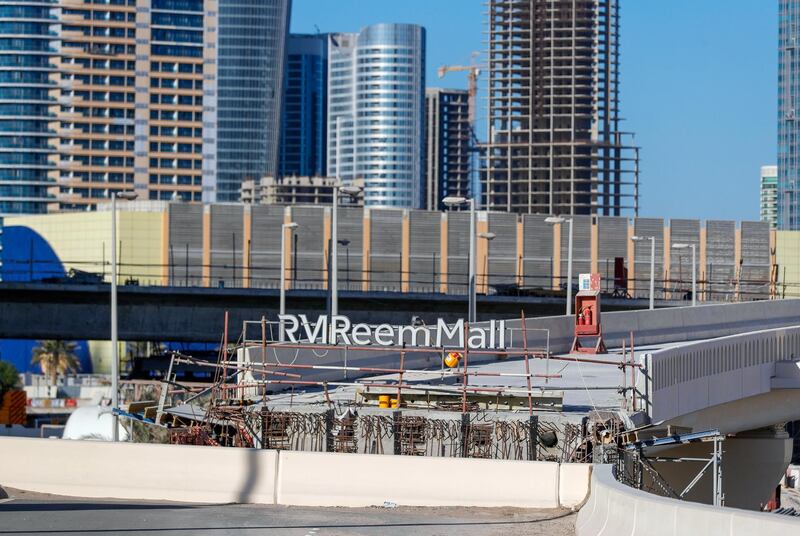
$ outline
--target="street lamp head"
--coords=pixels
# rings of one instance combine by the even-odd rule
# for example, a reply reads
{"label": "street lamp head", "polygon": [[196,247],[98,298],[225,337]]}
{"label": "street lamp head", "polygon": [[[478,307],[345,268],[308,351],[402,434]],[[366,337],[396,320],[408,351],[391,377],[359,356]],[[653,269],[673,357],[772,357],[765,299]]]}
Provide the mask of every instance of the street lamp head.
{"label": "street lamp head", "polygon": [[633,242],[637,242],[650,240],[654,240],[654,237],[650,236],[640,236],[637,235],[630,238]]}
{"label": "street lamp head", "polygon": [[493,240],[497,236],[496,233],[490,232],[480,232],[478,236],[489,241]]}
{"label": "street lamp head", "polygon": [[691,246],[690,244],[682,243],[674,243],[676,244],[672,244],[672,248],[678,250],[690,248]]}
{"label": "street lamp head", "polygon": [[460,196],[447,196],[442,201],[445,206],[451,207],[455,207],[462,206],[468,203],[468,199],[464,197]]}
{"label": "street lamp head", "polygon": [[354,198],[360,195],[363,189],[363,188],[356,186],[345,185],[338,187],[339,192]]}
{"label": "street lamp head", "polygon": [[289,229],[293,230],[297,228],[298,226],[299,225],[295,222],[289,222],[291,223],[286,223],[281,226],[285,229]]}
{"label": "street lamp head", "polygon": [[559,224],[563,223],[567,221],[564,217],[558,216],[551,216],[544,219],[545,223],[552,224]]}
{"label": "street lamp head", "polygon": [[114,196],[119,199],[131,201],[136,199],[139,195],[135,192],[131,191],[122,191],[114,193]]}
{"label": "street lamp head", "polygon": [[346,239],[340,239],[336,242],[338,242],[338,244],[346,247],[349,246],[350,242],[350,240]]}

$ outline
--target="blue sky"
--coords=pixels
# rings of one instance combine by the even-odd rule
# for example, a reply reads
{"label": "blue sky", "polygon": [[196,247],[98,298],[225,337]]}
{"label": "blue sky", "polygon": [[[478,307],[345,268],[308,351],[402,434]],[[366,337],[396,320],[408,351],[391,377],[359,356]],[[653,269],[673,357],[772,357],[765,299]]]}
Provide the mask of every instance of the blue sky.
{"label": "blue sky", "polygon": [[[623,0],[621,10],[622,115],[626,120],[624,129],[636,132],[636,143],[641,146],[641,215],[678,218],[687,217],[709,219],[758,219],[758,178],[760,165],[776,163],[777,0]],[[357,31],[360,27],[379,22],[411,22],[427,28],[427,77],[429,86],[466,87],[465,75],[453,74],[440,81],[435,72],[441,64],[467,64],[473,51],[484,51],[485,8],[481,0],[293,0],[292,32]]]}

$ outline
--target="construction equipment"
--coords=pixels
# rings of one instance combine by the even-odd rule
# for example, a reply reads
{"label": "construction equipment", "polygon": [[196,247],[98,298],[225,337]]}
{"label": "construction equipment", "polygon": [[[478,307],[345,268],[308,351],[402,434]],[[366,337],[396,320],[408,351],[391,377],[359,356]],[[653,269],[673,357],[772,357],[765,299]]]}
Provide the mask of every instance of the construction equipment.
{"label": "construction equipment", "polygon": [[438,68],[438,74],[439,78],[444,78],[448,72],[468,72],[468,110],[469,123],[474,130],[477,89],[477,80],[481,72],[479,67],[474,64],[467,66],[454,66],[444,65]]}

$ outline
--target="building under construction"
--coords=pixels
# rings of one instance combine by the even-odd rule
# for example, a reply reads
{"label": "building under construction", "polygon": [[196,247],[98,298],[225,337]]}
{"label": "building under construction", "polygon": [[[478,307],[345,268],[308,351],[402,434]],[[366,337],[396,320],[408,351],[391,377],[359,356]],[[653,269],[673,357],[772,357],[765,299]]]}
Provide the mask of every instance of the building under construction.
{"label": "building under construction", "polygon": [[485,208],[525,213],[622,215],[625,210],[638,213],[638,149],[628,144],[631,134],[620,131],[619,102],[619,0],[488,0],[488,74],[489,128],[482,179]]}

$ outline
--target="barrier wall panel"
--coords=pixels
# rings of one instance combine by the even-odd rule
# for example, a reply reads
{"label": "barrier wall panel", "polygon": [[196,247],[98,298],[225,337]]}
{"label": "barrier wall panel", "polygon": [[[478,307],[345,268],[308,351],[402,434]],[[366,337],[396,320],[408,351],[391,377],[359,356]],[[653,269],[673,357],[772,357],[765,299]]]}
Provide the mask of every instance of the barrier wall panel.
{"label": "barrier wall panel", "polygon": [[210,242],[211,246],[210,257],[211,261],[210,278],[210,285],[215,286],[233,287],[242,286],[243,264],[243,205],[225,204],[210,204],[211,228]]}
{"label": "barrier wall panel", "polygon": [[734,295],[735,291],[736,268],[735,249],[735,239],[736,225],[734,221],[717,221],[711,220],[706,222],[706,264],[704,268],[704,274],[701,278],[707,280],[705,300],[724,300]]}
{"label": "barrier wall panel", "polygon": [[[573,268],[572,272],[573,278],[572,286],[577,285],[578,274],[591,272],[591,230],[592,216],[572,216],[573,222]],[[561,275],[560,286],[566,285],[568,269],[568,240],[569,224],[565,223],[561,225]]]}
{"label": "barrier wall panel", "polygon": [[350,207],[339,207],[337,215],[338,224],[337,231],[339,241],[348,240],[349,244],[345,246],[340,243],[338,250],[338,268],[339,290],[360,291],[363,277],[362,271],[363,261],[363,216],[363,209]]}
{"label": "barrier wall panel", "polygon": [[371,222],[370,265],[370,290],[383,291],[401,291],[401,273],[402,265],[401,258],[402,230],[403,210],[373,209],[370,213]]}
{"label": "barrier wall panel", "polygon": [[294,206],[291,210],[291,219],[299,225],[292,234],[287,233],[287,241],[291,238],[292,242],[291,250],[294,258],[294,269],[291,273],[292,282],[292,288],[305,289],[319,289],[324,287],[324,273],[326,261],[325,255],[324,216],[324,207]]}
{"label": "barrier wall panel", "polygon": [[202,282],[203,242],[203,206],[199,204],[168,204],[169,232],[169,250],[172,279],[172,284],[179,286],[200,286]]}
{"label": "barrier wall panel", "polygon": [[440,268],[441,255],[440,251],[441,233],[441,213],[425,211],[411,210],[409,214],[409,291],[414,292],[439,292],[438,283],[441,279]]}
{"label": "barrier wall panel", "polygon": [[742,221],[741,226],[741,244],[742,268],[740,290],[742,299],[763,299],[769,296],[769,284],[771,271],[770,238],[769,223],[763,222]]}
{"label": "barrier wall panel", "polygon": [[[669,281],[667,285],[669,289],[675,293],[673,298],[678,299],[682,295],[691,292],[692,268],[692,251],[688,248],[679,250],[672,248],[670,255],[670,263],[668,277]],[[698,282],[701,278],[700,255],[700,220],[673,219],[669,221],[671,243],[668,247],[678,244],[694,244],[696,249],[697,275]]]}
{"label": "barrier wall panel", "polygon": [[602,278],[602,289],[608,292],[613,292],[615,287],[615,260],[618,256],[623,259],[624,264],[627,268],[628,262],[627,254],[628,250],[628,218],[603,216],[597,218],[598,236],[598,269]]}
{"label": "barrier wall panel", "polygon": [[469,249],[469,212],[447,212],[447,240],[448,248],[447,281],[449,294],[468,294],[468,264],[467,260]]}
{"label": "barrier wall panel", "polygon": [[516,284],[517,256],[517,222],[518,218],[516,214],[494,213],[488,213],[488,226],[489,232],[495,233],[496,237],[489,242],[486,265],[478,268],[478,274],[489,274],[489,285]]}
{"label": "barrier wall panel", "polygon": [[[663,289],[665,285],[664,278],[664,220],[656,218],[635,218],[634,223],[634,236],[655,237],[655,260],[654,264],[655,294],[656,299],[664,299]],[[635,266],[634,275],[635,279],[634,286],[634,297],[649,298],[649,292],[651,244],[649,240],[634,243],[634,258]]]}
{"label": "barrier wall panel", "polygon": [[553,227],[544,221],[547,215],[522,215],[523,221],[523,286],[538,288],[552,288],[553,266]]}
{"label": "barrier wall panel", "polygon": [[278,288],[280,279],[280,257],[281,227],[284,222],[285,207],[277,205],[253,205],[251,209],[252,224],[250,261],[251,287],[266,288]]}

